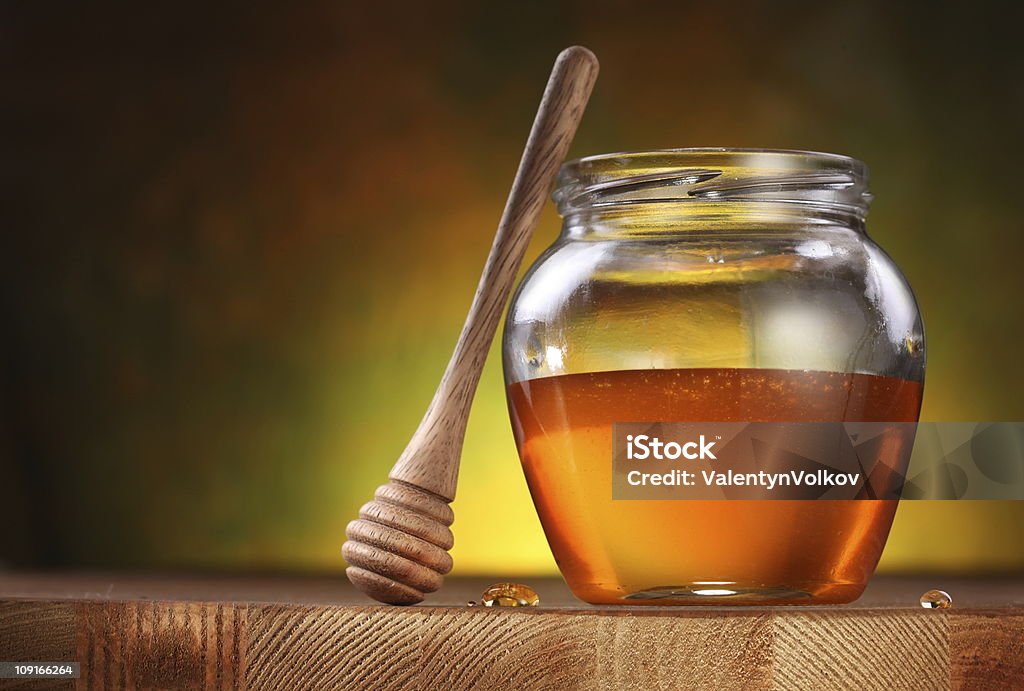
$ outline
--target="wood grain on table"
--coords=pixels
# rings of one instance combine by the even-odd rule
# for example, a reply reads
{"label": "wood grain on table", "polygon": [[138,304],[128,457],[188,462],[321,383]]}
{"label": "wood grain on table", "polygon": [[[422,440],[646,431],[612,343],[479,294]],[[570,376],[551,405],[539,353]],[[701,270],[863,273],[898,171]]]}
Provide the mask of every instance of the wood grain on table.
{"label": "wood grain on table", "polygon": [[[592,607],[574,600],[560,579],[526,579],[543,598],[538,609],[466,607],[495,579],[455,579],[421,606],[400,608],[374,604],[355,591],[342,577],[247,577],[165,575],[0,573],[0,660],[79,661],[83,667],[77,688],[343,689],[354,688],[501,689],[814,688],[1024,688],[1024,579],[875,578],[862,600],[849,606],[764,608]],[[925,590],[938,587],[951,592],[955,606],[949,610],[923,610],[917,600]]]}

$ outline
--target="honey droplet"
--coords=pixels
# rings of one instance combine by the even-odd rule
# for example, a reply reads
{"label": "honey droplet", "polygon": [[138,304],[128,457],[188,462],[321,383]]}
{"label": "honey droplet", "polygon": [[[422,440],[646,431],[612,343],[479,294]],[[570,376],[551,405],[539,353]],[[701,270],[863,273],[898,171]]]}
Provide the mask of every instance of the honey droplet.
{"label": "honey droplet", "polygon": [[531,587],[522,584],[512,583],[499,583],[491,586],[485,590],[481,597],[483,605],[490,607],[538,606],[540,599],[538,595]]}
{"label": "honey droplet", "polygon": [[930,609],[949,609],[952,605],[952,598],[947,592],[936,589],[925,592],[920,599],[920,603],[923,608]]}

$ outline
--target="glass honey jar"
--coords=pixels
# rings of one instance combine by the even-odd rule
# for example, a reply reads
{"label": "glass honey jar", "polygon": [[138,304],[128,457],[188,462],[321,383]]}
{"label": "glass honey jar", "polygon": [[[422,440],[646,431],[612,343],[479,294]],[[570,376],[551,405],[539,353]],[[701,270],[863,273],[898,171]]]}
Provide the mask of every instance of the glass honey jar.
{"label": "glass honey jar", "polygon": [[897,500],[615,500],[612,496],[612,436],[614,423],[650,421],[785,422],[916,422],[920,411],[925,366],[923,325],[912,291],[894,262],[866,235],[867,169],[861,162],[839,155],[799,151],[736,149],[680,149],[593,156],[565,163],[554,197],[565,223],[559,238],[530,268],[510,306],[504,332],[503,359],[512,426],[526,478],[553,554],[570,588],[585,602],[608,604],[807,604],[850,602],[858,597],[875,569],[897,509]]}

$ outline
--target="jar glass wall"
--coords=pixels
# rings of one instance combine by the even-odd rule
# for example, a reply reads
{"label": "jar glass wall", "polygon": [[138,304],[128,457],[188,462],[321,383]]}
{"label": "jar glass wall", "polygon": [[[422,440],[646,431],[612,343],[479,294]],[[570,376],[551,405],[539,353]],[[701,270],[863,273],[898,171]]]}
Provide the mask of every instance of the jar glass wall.
{"label": "jar glass wall", "polygon": [[910,287],[893,262],[864,232],[868,200],[866,167],[851,158],[810,152],[724,149],[687,149],[588,157],[564,165],[555,196],[565,223],[559,239],[533,264],[514,297],[505,327],[503,355],[513,429],[527,480],[552,551],[568,584],[580,598],[594,603],[717,604],[846,602],[858,597],[877,564],[896,510],[895,500],[784,501],[614,501],[611,490],[612,423],[652,421],[778,422],[917,421],[923,388],[924,342],[921,319]]}

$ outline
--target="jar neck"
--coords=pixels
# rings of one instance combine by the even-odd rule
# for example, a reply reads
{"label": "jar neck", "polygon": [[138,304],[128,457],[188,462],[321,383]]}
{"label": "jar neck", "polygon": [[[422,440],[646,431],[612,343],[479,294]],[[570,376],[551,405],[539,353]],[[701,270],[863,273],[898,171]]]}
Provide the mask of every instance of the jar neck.
{"label": "jar neck", "polygon": [[797,230],[850,230],[863,233],[865,216],[871,199],[867,185],[867,168],[860,162],[844,156],[798,151],[735,149],[681,149],[595,156],[568,162],[562,168],[554,198],[565,221],[565,235],[575,238],[615,235],[648,236],[688,233],[770,233]]}
{"label": "jar neck", "polygon": [[851,232],[866,235],[864,215],[793,203],[747,202],[739,203],[718,202],[698,203],[647,203],[640,205],[594,207],[580,210],[564,216],[562,234],[563,239],[580,240],[629,239],[666,239],[682,236],[759,236],[795,233]]}

